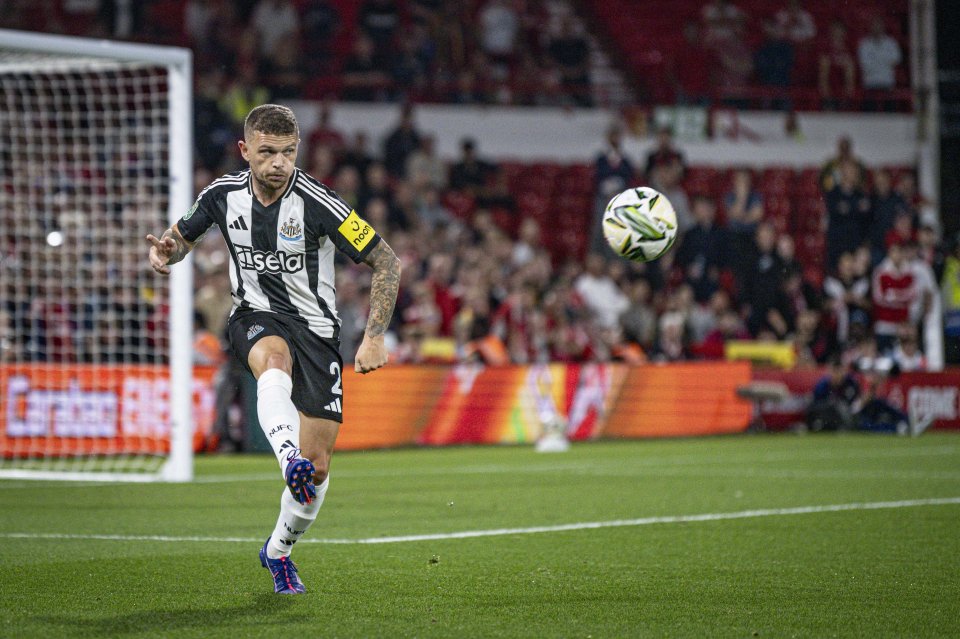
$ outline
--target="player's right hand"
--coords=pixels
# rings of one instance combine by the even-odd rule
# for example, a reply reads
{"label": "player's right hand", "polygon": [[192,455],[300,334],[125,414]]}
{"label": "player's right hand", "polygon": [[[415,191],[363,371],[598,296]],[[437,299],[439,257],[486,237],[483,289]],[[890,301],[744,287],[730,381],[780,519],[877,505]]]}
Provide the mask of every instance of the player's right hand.
{"label": "player's right hand", "polygon": [[170,269],[167,265],[168,261],[173,255],[176,249],[176,243],[172,238],[166,237],[159,239],[152,234],[148,234],[145,239],[152,244],[149,253],[149,260],[152,267],[156,272],[163,274],[170,274]]}

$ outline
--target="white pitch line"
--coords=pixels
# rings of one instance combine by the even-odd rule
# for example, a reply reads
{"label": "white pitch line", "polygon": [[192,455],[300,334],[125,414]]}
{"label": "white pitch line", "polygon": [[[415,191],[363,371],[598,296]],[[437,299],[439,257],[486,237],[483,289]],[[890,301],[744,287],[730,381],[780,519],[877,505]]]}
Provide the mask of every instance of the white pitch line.
{"label": "white pitch line", "polygon": [[[334,544],[343,545],[382,544],[460,539],[575,531],[619,527],[635,527],[659,524],[689,523],[850,511],[894,509],[928,506],[960,505],[960,497],[945,497],[894,501],[862,502],[769,509],[756,509],[743,511],[652,517],[527,527],[474,530],[440,533],[348,539],[302,539],[299,544]],[[130,535],[0,532],[0,538],[14,539],[83,540],[169,542],[260,543],[262,538],[146,535]]]}

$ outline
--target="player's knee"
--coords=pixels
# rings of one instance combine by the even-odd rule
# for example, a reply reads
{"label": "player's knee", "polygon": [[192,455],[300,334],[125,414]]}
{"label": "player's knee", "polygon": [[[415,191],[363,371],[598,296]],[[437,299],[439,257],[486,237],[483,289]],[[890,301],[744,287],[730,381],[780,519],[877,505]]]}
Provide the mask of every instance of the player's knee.
{"label": "player's knee", "polygon": [[308,459],[313,463],[315,470],[315,483],[319,484],[323,482],[329,473],[330,460],[330,456],[326,450],[321,448],[312,448],[308,446],[300,448],[302,457]]}
{"label": "player's knee", "polygon": [[273,368],[282,370],[289,374],[292,374],[292,364],[291,359],[287,354],[276,352],[267,356],[266,361],[266,369],[273,369]]}

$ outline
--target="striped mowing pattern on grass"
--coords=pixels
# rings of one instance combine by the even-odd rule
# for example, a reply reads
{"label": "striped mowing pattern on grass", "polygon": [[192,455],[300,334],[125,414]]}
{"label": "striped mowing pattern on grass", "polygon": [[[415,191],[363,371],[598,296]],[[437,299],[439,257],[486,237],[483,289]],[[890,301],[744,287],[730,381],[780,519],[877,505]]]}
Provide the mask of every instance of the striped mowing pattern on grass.
{"label": "striped mowing pattern on grass", "polygon": [[[929,506],[960,505],[960,497],[937,498],[821,505],[768,509],[757,509],[729,512],[666,516],[656,516],[641,518],[553,525],[394,536],[351,539],[302,539],[300,544],[381,544],[535,534],[619,527],[632,527],[659,524],[689,523],[850,511],[894,509]],[[259,543],[260,539],[241,537],[226,537],[86,534],[46,533],[13,533],[0,533],[0,538],[68,540],[136,541],[172,542]]]}

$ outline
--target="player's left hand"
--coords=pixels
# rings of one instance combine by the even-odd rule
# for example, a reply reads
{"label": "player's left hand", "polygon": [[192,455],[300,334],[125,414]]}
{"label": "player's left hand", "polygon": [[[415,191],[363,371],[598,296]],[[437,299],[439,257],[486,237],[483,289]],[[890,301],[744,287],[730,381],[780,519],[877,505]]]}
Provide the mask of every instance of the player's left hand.
{"label": "player's left hand", "polygon": [[369,337],[365,335],[355,357],[355,371],[362,374],[368,373],[384,366],[388,361],[388,352],[382,335],[375,337]]}

